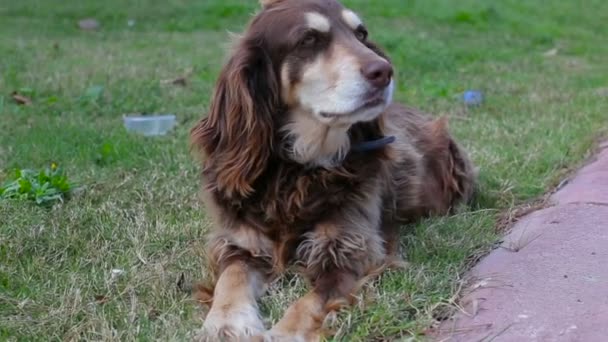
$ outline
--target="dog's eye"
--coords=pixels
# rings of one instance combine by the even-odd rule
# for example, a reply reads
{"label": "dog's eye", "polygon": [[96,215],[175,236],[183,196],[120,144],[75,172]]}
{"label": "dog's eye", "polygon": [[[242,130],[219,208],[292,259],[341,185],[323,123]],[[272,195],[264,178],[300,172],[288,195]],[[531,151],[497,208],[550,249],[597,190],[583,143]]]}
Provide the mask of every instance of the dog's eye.
{"label": "dog's eye", "polygon": [[311,33],[308,33],[300,40],[299,45],[301,47],[313,47],[317,44],[318,40],[319,40],[318,35],[313,32],[309,32]]}
{"label": "dog's eye", "polygon": [[358,40],[362,41],[366,41],[368,37],[368,32],[363,26],[359,26],[355,32],[355,35]]}

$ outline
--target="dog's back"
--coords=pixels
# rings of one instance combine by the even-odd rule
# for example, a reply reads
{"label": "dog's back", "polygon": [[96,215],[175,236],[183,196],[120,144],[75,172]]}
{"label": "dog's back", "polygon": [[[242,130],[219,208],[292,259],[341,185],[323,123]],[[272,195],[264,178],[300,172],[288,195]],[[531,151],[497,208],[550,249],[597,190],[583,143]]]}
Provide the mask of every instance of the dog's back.
{"label": "dog's back", "polygon": [[416,109],[393,103],[385,112],[386,134],[392,134],[397,136],[397,142],[391,147],[395,153],[392,174],[393,183],[388,191],[394,194],[396,202],[394,204],[395,214],[401,222],[410,222],[426,215],[438,215],[445,214],[456,205],[470,201],[474,193],[476,181],[476,171],[467,153],[455,140],[449,132],[446,118],[433,118]]}

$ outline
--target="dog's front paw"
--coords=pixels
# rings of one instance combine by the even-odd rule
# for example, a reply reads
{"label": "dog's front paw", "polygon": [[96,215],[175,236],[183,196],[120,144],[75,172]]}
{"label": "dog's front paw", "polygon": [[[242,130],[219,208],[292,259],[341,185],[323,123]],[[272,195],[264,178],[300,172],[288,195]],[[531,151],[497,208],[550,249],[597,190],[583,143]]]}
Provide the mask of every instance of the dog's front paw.
{"label": "dog's front paw", "polygon": [[292,331],[290,332],[286,331],[282,331],[278,329],[273,329],[261,335],[255,339],[256,341],[271,342],[317,342],[321,341],[321,336],[317,333],[309,333],[305,334],[302,332],[296,332]]}
{"label": "dog's front paw", "polygon": [[201,330],[197,335],[195,340],[201,342],[237,342],[253,341],[253,336],[259,336],[263,334],[265,329],[261,320],[258,315],[258,310],[254,307],[249,305],[233,310],[216,310],[212,309],[207,316]]}
{"label": "dog's front paw", "polygon": [[271,342],[317,342],[321,341],[321,335],[320,331],[312,330],[308,331],[301,329],[286,329],[276,326],[262,334],[255,337],[254,340],[256,341]]}

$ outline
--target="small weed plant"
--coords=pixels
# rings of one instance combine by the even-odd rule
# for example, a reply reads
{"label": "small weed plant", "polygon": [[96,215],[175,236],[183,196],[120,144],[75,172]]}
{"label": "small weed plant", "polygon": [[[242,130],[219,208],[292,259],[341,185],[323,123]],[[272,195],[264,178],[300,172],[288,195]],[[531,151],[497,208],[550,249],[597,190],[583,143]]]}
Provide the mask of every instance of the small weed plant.
{"label": "small weed plant", "polygon": [[0,199],[34,200],[39,205],[51,204],[57,201],[61,201],[70,194],[74,187],[69,181],[63,170],[54,163],[49,167],[38,171],[29,169],[16,169],[13,174],[0,188]]}

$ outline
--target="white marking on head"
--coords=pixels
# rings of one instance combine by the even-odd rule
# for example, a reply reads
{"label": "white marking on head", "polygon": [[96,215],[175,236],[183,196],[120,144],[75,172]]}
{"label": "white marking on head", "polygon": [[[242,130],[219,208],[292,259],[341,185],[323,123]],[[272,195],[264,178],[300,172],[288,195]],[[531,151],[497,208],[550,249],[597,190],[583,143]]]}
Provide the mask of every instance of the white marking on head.
{"label": "white marking on head", "polygon": [[353,30],[357,29],[361,24],[362,26],[362,20],[359,18],[360,17],[350,10],[346,9],[342,11],[342,17],[345,23],[350,26]]}
{"label": "white marking on head", "polygon": [[330,32],[331,26],[329,19],[321,14],[316,12],[309,12],[305,14],[306,21],[309,27],[318,31],[323,32]]}
{"label": "white marking on head", "polygon": [[289,77],[289,65],[285,63],[284,63],[281,68],[280,74],[282,87],[281,91],[281,95],[284,102],[285,101],[289,104],[291,101],[291,89],[289,86],[290,82]]}

